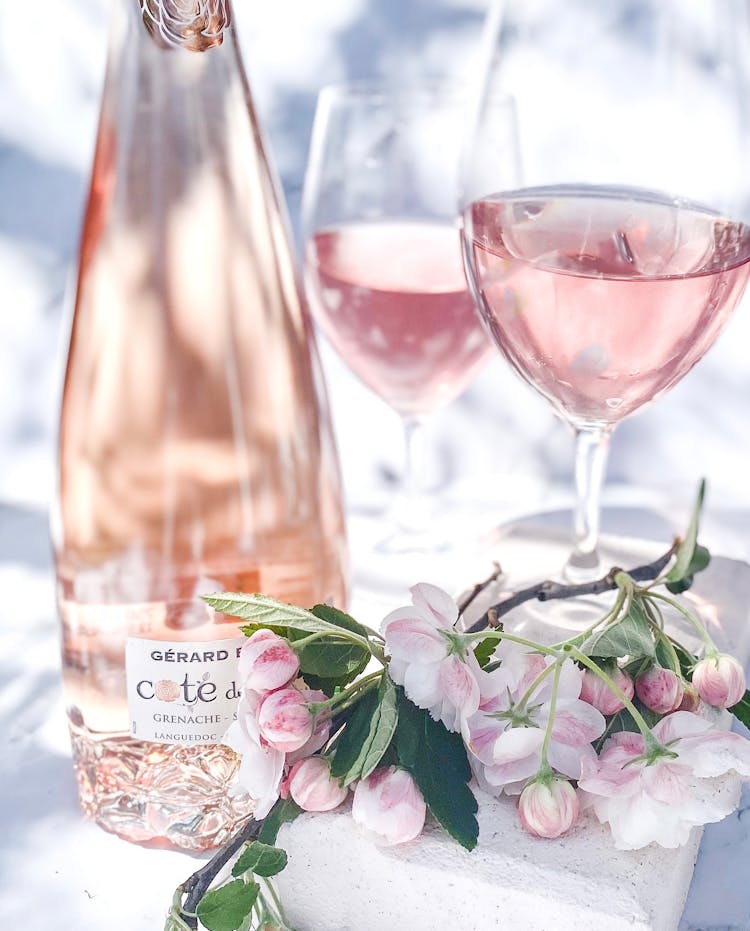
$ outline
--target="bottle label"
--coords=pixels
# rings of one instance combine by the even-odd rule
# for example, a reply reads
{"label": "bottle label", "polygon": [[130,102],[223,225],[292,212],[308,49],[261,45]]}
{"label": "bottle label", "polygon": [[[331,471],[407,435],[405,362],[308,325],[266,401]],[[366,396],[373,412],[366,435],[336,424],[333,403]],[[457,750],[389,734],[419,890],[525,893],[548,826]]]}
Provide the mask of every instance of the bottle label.
{"label": "bottle label", "polygon": [[126,677],[131,736],[140,740],[172,744],[194,745],[219,743],[235,717],[240,691],[236,680],[239,651],[246,641],[245,637],[199,642],[181,641],[175,642],[129,637],[126,644]]}

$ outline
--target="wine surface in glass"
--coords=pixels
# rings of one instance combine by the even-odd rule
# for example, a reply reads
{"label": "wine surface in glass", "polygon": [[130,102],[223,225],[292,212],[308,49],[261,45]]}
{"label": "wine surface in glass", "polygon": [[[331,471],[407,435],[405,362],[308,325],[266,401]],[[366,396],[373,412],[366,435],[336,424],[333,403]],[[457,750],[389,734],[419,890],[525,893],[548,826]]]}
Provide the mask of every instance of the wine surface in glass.
{"label": "wine surface in glass", "polygon": [[468,208],[468,241],[480,304],[498,346],[516,370],[574,424],[614,424],[673,385],[697,363],[714,342],[739,299],[750,273],[750,228],[702,207],[635,188],[564,187],[527,189],[476,201]]}
{"label": "wine surface in glass", "polygon": [[459,233],[453,226],[444,223],[400,220],[353,223],[318,231],[308,243],[306,261],[307,284],[316,317],[331,343],[361,380],[402,415],[422,415],[443,405],[459,395],[491,350],[467,287],[462,267]]}

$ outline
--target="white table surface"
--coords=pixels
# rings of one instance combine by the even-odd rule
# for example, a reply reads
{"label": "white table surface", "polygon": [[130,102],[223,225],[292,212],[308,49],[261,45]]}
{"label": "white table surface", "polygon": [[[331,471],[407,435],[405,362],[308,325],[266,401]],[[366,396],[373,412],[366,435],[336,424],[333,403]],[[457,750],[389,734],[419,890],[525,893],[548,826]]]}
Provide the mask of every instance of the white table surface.
{"label": "white table surface", "polygon": [[[46,519],[54,468],[53,443],[59,366],[58,345],[64,285],[75,246],[93,137],[103,55],[106,0],[38,0],[31,29],[27,4],[0,0],[0,287],[4,311],[0,316],[0,916],[4,928],[31,931],[153,930],[161,927],[173,887],[195,869],[194,857],[131,846],[84,821],[79,813],[60,687],[59,652]],[[379,73],[464,73],[474,53],[485,0],[325,0],[312,4],[293,4],[237,4],[252,81],[295,217],[315,93],[324,82]],[[711,483],[704,536],[715,551],[746,560],[750,555],[750,427],[746,404],[750,393],[750,310],[746,299],[715,350],[671,394],[618,429],[613,445],[605,527],[664,540],[682,525],[698,476],[709,475]],[[429,475],[444,497],[473,515],[472,534],[514,514],[567,506],[572,454],[567,430],[497,361],[491,363],[461,399],[435,417],[429,432],[434,453]],[[324,353],[353,529],[356,604],[374,616],[405,598],[405,586],[418,579],[395,576],[377,599],[363,591],[377,573],[364,555],[366,520],[391,494],[400,463],[398,419],[371,395],[325,349]],[[750,930],[750,796],[737,814],[707,829],[681,931]],[[632,509],[637,503],[663,515],[663,521]]]}

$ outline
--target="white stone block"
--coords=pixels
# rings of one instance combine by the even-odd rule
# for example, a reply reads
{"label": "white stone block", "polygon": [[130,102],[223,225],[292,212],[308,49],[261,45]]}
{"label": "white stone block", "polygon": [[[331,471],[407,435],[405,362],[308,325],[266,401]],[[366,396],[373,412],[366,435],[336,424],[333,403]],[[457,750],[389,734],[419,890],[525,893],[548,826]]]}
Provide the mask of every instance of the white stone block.
{"label": "white stone block", "polygon": [[587,816],[565,838],[549,841],[534,839],[521,829],[513,799],[494,799],[480,793],[480,843],[474,851],[467,852],[435,826],[428,826],[421,837],[410,844],[393,848],[376,847],[356,829],[347,808],[328,814],[307,814],[282,829],[278,842],[289,853],[289,865],[278,881],[288,919],[297,931],[442,931],[487,931],[494,928],[520,931],[676,931],[691,879],[702,830],[695,829],[687,846],[671,851],[652,845],[640,851],[615,851],[609,829]]}

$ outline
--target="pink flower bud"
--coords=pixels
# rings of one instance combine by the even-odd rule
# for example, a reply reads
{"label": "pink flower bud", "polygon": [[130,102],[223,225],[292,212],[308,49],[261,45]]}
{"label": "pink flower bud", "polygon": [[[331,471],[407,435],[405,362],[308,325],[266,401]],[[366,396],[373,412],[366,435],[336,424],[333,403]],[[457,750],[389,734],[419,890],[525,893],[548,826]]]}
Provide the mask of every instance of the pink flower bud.
{"label": "pink flower bud", "polygon": [[744,695],[746,688],[746,683],[744,671],[737,659],[728,654],[721,654],[704,659],[697,664],[693,672],[692,681],[703,701],[712,706],[720,708],[730,708],[739,702]]}
{"label": "pink flower bud", "polygon": [[270,691],[281,688],[295,678],[299,670],[299,660],[288,641],[271,631],[264,629],[256,631],[243,645],[240,654],[238,666],[238,674],[241,686],[260,692]]}
{"label": "pink flower bud", "polygon": [[[609,716],[617,713],[622,710],[625,706],[621,699],[596,675],[588,669],[584,673],[580,695],[580,699],[590,704],[604,715]],[[630,676],[623,670],[616,668],[605,671],[628,699],[632,699],[634,692],[634,685]]]}
{"label": "pink flower bud", "polygon": [[373,836],[378,843],[388,845],[404,843],[414,839],[422,832],[426,814],[426,806],[420,791],[413,779],[405,770],[392,766],[377,769],[368,777],[357,784],[353,797],[352,816],[355,822]]}
{"label": "pink flower bud", "polygon": [[667,714],[677,709],[682,702],[683,694],[683,687],[680,678],[671,670],[657,666],[653,666],[635,679],[635,691],[638,697],[647,708],[659,714]]}
{"label": "pink flower bud", "polygon": [[[317,753],[328,741],[330,735],[331,725],[330,717],[323,715],[316,718],[314,731],[309,740],[298,749],[287,756],[287,763],[291,765]],[[301,693],[308,703],[313,702],[325,702],[328,697],[320,690],[301,689]]]}
{"label": "pink flower bud", "polygon": [[313,715],[308,707],[306,697],[296,689],[287,688],[269,692],[261,702],[258,712],[258,723],[261,736],[269,746],[286,753],[290,753],[302,747],[313,735]]}
{"label": "pink flower bud", "polygon": [[567,832],[577,820],[579,809],[579,803],[576,791],[569,781],[558,778],[546,780],[536,780],[527,784],[520,795],[518,807],[521,823],[525,830],[534,836],[544,838],[556,838]]}
{"label": "pink flower bud", "polygon": [[290,773],[288,783],[289,793],[295,802],[305,811],[320,812],[332,810],[344,801],[348,793],[348,789],[343,787],[338,780],[331,777],[330,766],[327,760],[319,756],[313,756],[296,763]]}

